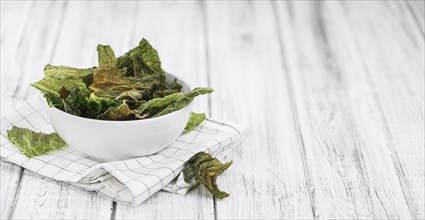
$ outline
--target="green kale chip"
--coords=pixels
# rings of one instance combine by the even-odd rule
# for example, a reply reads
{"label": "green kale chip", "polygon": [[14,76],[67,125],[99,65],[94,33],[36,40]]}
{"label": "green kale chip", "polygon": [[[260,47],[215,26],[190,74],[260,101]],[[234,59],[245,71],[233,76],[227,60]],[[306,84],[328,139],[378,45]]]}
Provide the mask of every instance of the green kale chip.
{"label": "green kale chip", "polygon": [[153,116],[156,117],[164,115],[181,109],[188,105],[196,96],[206,94],[213,92],[213,89],[211,88],[206,88],[198,87],[185,94],[185,95],[174,102],[166,108]]}
{"label": "green kale chip", "polygon": [[86,82],[90,81],[92,72],[93,74],[93,69],[78,69],[70,67],[62,66],[57,67],[51,65],[47,65],[44,70],[46,76],[41,80],[31,85],[36,88],[45,94],[51,94],[60,97],[60,90],[64,88],[69,91],[75,88],[86,88]]}
{"label": "green kale chip", "polygon": [[50,107],[54,107],[71,114],[87,118],[111,120],[124,120],[149,118],[161,116],[178,110],[189,104],[195,96],[213,92],[211,88],[197,88],[185,94],[181,93],[182,85],[176,82],[166,82],[165,77],[165,72],[162,68],[158,53],[149,43],[146,39],[142,39],[138,45],[120,57],[115,57],[115,53],[109,45],[97,45],[99,67],[80,69],[71,67],[47,65],[44,70],[44,78],[31,85],[43,93]]}
{"label": "green kale chip", "polygon": [[93,93],[92,92],[88,98],[87,108],[85,113],[85,117],[91,118],[95,118],[99,115],[103,113],[108,109],[112,107],[118,106],[121,103],[114,100],[107,98],[97,96]]}
{"label": "green kale chip", "polygon": [[[63,110],[72,114],[80,115],[78,109],[72,109],[69,105],[64,99],[70,96],[71,92],[76,89],[78,90],[87,91],[87,84],[91,82],[94,69],[80,69],[64,66],[55,66],[47,64],[44,70],[45,77],[41,80],[31,85],[43,92],[49,106],[57,108]],[[70,99],[74,98],[74,94]]]}
{"label": "green kale chip", "polygon": [[118,68],[126,67],[128,70],[126,76],[137,76],[152,75],[154,74],[163,77],[165,72],[161,67],[161,63],[157,52],[149,43],[144,37],[140,42],[138,46],[134,48],[117,59],[118,63]]}
{"label": "green kale chip", "polygon": [[51,107],[58,108],[56,109],[64,110],[64,105],[65,105],[64,101],[61,97],[56,95],[52,93],[45,93],[44,96],[46,100],[48,105]]}
{"label": "green kale chip", "polygon": [[78,87],[68,92],[68,96],[62,97],[58,97],[49,93],[47,93],[44,95],[50,107],[54,107],[71,114],[78,116],[89,118],[95,118],[99,115],[103,113],[108,109],[119,105],[120,103],[108,98],[99,97],[94,94],[90,94],[87,88],[82,88]]}
{"label": "green kale chip", "polygon": [[116,99],[124,92],[134,90],[139,90],[141,94],[143,91],[151,89],[155,84],[164,83],[158,79],[154,77],[125,77],[122,73],[126,69],[111,69],[99,68],[94,71],[93,81],[89,88],[93,91],[96,95],[109,98]]}
{"label": "green kale chip", "polygon": [[115,107],[111,107],[108,109],[103,113],[97,116],[96,119],[107,120],[123,120],[130,119],[130,118],[133,114],[132,110],[129,107],[126,103],[127,102],[123,102],[123,103]]}
{"label": "green kale chip", "polygon": [[87,89],[85,88],[80,88],[78,87],[73,89],[65,99],[63,99],[64,104],[64,108],[63,110],[68,113],[79,116],[84,116],[88,106],[88,102],[87,98],[89,97],[89,93]]}
{"label": "green kale chip", "polygon": [[197,113],[191,112],[189,120],[184,130],[187,132],[191,131],[192,130],[198,126],[206,119],[206,115],[203,113]]}
{"label": "green kale chip", "polygon": [[184,96],[184,94],[182,93],[175,93],[166,96],[162,98],[156,98],[148,101],[142,104],[141,105],[141,106],[134,110],[135,113],[137,118],[143,119],[144,118],[148,118],[153,116],[159,112],[166,108],[177,100]]}
{"label": "green kale chip", "polygon": [[99,68],[116,68],[117,62],[114,51],[112,49],[109,45],[100,45],[100,43],[97,47],[98,55]]}
{"label": "green kale chip", "polygon": [[44,71],[45,76],[49,77],[53,77],[59,79],[83,79],[83,81],[86,79],[90,79],[93,72],[94,68],[83,69],[79,69],[71,67],[65,66],[54,66],[49,64],[45,66]]}
{"label": "green kale chip", "polygon": [[8,138],[19,150],[21,152],[25,155],[30,158],[32,157],[41,155],[53,150],[56,150],[66,144],[56,133],[47,134],[39,132],[35,132],[29,129],[25,128],[20,128],[13,125],[12,129],[7,131]]}
{"label": "green kale chip", "polygon": [[158,84],[154,84],[150,89],[143,91],[142,96],[143,100],[150,100],[156,98],[160,98],[174,93],[178,93],[181,91],[182,87],[181,85],[176,82],[170,83],[164,82],[166,83]]}
{"label": "green kale chip", "polygon": [[218,159],[214,158],[209,154],[204,152],[199,152],[190,158],[184,165],[183,172],[185,181],[189,183],[194,183],[195,185],[202,184],[216,197],[221,199],[230,195],[224,191],[220,191],[216,182],[217,176],[224,172],[232,163],[232,161],[222,164]]}
{"label": "green kale chip", "polygon": [[140,91],[134,89],[132,90],[125,91],[119,94],[115,99],[118,100],[134,100],[136,101],[141,99],[142,97],[142,93],[141,95]]}

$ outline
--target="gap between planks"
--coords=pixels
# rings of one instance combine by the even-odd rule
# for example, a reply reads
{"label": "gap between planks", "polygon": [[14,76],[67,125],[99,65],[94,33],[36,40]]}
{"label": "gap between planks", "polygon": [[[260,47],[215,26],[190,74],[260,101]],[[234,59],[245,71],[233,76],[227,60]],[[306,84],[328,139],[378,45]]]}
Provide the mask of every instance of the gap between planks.
{"label": "gap between planks", "polygon": [[[206,5],[204,1],[200,1],[199,0],[198,5],[201,11],[202,20],[203,28],[202,28],[204,43],[205,57],[206,83],[208,87],[211,87],[210,74],[210,70],[209,53],[209,49],[208,44],[209,46],[208,33],[208,26]],[[213,205],[214,211],[213,209],[214,220],[217,220],[218,217],[217,212],[217,203],[216,198],[217,197],[213,196]],[[208,116],[212,118],[211,103],[211,96],[207,96]],[[197,187],[201,187],[203,186],[199,186]]]}
{"label": "gap between planks", "polygon": [[[20,166],[19,175],[19,176],[17,184],[17,189],[14,195],[13,199],[13,203],[9,212],[8,219],[12,219],[13,218],[16,207],[16,206],[20,192],[22,180],[24,173],[24,168]],[[52,60],[54,53],[60,34],[60,32],[62,28],[62,24],[66,13],[66,9],[67,3],[66,1],[63,6],[63,13],[61,13],[61,15],[59,23],[59,27],[55,35],[55,41],[52,52],[51,53],[50,60]],[[28,12],[28,16],[25,22],[25,28],[20,37],[20,42],[19,40],[18,49],[22,43],[23,39],[23,35],[26,33],[27,25],[26,25],[28,22],[30,18],[30,14],[31,10]],[[21,85],[18,85],[13,93],[12,97],[15,97],[18,92],[19,92],[20,86]],[[29,91],[28,89],[27,92],[24,99],[28,99]],[[34,6],[35,2],[32,2],[30,8]],[[19,77],[22,78],[23,76]],[[21,81],[23,80],[18,80]]]}
{"label": "gap between planks", "polygon": [[[404,2],[409,11],[417,26],[417,27],[422,34],[422,35],[425,39],[425,32],[424,32],[425,30],[423,28],[425,27],[422,27],[420,21],[418,20],[422,18],[418,18],[418,17],[414,12],[412,4],[413,4],[412,1],[407,1],[405,2]],[[423,3],[425,4],[424,1]]]}
{"label": "gap between planks", "polygon": [[[417,216],[414,210],[413,206],[412,197],[409,192],[407,188],[408,183],[407,182],[401,164],[397,151],[395,149],[394,143],[392,139],[392,135],[388,126],[388,124],[384,116],[384,112],[383,111],[380,103],[378,99],[377,92],[375,88],[372,84],[371,74],[366,64],[364,56],[363,55],[359,57],[361,57],[364,69],[366,73],[368,79],[367,83],[369,87],[372,91],[373,99],[377,104],[378,112],[380,112],[382,116],[382,120],[384,124],[386,136],[391,140],[388,147],[391,153],[392,157],[392,161],[395,168],[397,172],[396,173],[406,201],[411,214],[414,219],[417,219]],[[362,53],[356,39],[356,47],[360,55]]]}
{"label": "gap between planks", "polygon": [[8,218],[8,219],[12,219],[12,218],[14,214],[18,198],[18,196],[20,192],[21,187],[21,183],[23,175],[24,168],[20,167],[19,171],[19,175],[17,183],[17,188],[14,195],[12,202],[12,205],[9,211]]}
{"label": "gap between planks", "polygon": [[300,153],[302,160],[303,169],[310,201],[311,210],[314,218],[317,218],[316,214],[315,199],[312,190],[313,186],[311,181],[311,177],[307,162],[305,147],[302,131],[301,131],[300,127],[298,111],[298,107],[295,100],[294,89],[292,83],[292,78],[289,69],[287,65],[286,54],[283,44],[282,38],[282,34],[281,26],[279,18],[277,11],[277,6],[275,1],[272,1],[273,11],[277,32],[282,62],[281,61],[282,66],[285,71],[284,73],[287,89],[289,96],[290,107],[293,117],[295,129],[297,130],[298,138],[300,146]]}
{"label": "gap between planks", "polygon": [[[401,152],[398,151],[396,147],[396,143],[393,137],[397,135],[391,131],[389,123],[383,108],[383,105],[380,100],[377,88],[374,84],[372,74],[367,64],[364,52],[361,47],[357,36],[354,29],[350,29],[354,38],[354,44],[356,49],[361,56],[360,56],[367,79],[367,84],[369,88],[372,92],[372,96],[374,100],[377,105],[377,109],[382,117],[381,119],[383,123],[385,133],[390,143],[387,146],[391,154],[391,159],[397,175],[399,182],[401,188],[412,218],[416,219],[420,219],[420,213],[417,212],[417,208],[414,200],[414,196],[409,189],[410,184],[405,172],[404,172],[402,160],[399,155]],[[419,21],[416,15],[413,10],[411,1],[406,1],[402,6],[406,7],[408,12],[415,24],[413,27],[419,34],[423,38],[425,38],[423,30]],[[354,26],[353,22],[346,16],[349,25]],[[423,120],[423,114],[422,117]]]}

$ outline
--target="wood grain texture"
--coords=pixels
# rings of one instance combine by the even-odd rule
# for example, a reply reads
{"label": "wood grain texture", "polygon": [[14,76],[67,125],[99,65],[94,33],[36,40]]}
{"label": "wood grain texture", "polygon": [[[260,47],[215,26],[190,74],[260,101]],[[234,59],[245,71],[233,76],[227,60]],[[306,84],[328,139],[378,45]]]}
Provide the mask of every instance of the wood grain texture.
{"label": "wood grain texture", "polygon": [[[381,118],[375,116],[380,115],[379,108],[374,98],[362,65],[362,61],[355,50],[355,44],[346,25],[343,21],[344,11],[338,2],[331,2],[312,4],[307,4],[300,2],[294,2],[291,6],[279,3],[279,12],[284,9],[288,11],[292,9],[292,18],[281,16],[281,29],[283,45],[294,88],[301,128],[306,149],[307,164],[312,176],[312,184],[314,188],[316,216],[322,218],[391,218],[412,218],[397,176],[397,170],[392,164],[392,160],[387,147],[391,144],[385,134],[386,130]],[[369,5],[374,10],[379,10],[379,6]],[[302,62],[309,65],[300,65]]]}
{"label": "wood grain texture", "polygon": [[17,48],[21,48],[23,43],[21,39],[27,29],[26,25],[32,12],[30,11],[32,4],[29,3],[20,5],[15,2],[5,2],[1,1],[1,54],[7,54],[7,56],[2,56],[2,64],[7,63],[12,65],[1,65],[1,98],[0,96],[1,104],[1,113],[5,110],[9,109],[26,98],[19,94],[20,90],[20,81],[18,80],[18,76],[23,75],[22,66],[19,65],[23,58],[18,56],[17,52]]}
{"label": "wood grain texture", "polygon": [[[357,38],[359,52],[364,58],[364,62],[367,67],[367,73],[382,115],[385,121],[388,135],[391,143],[387,148],[391,154],[405,196],[413,217],[421,219],[425,217],[424,206],[425,183],[424,150],[424,100],[425,44],[423,36],[419,29],[407,29],[406,18],[397,12],[398,6],[393,2],[388,2],[383,8],[378,2],[374,10],[368,7],[365,11],[363,5],[348,5],[352,10],[348,13],[353,35]],[[381,31],[370,31],[370,26],[379,26]],[[382,16],[382,20],[372,19],[377,12]],[[357,15],[361,9],[362,16]]]}
{"label": "wood grain texture", "polygon": [[[55,63],[55,59],[61,56],[56,53],[58,46],[69,43],[69,39],[61,36],[69,36],[64,29],[69,23],[78,22],[83,25],[83,20],[76,20],[67,16],[68,11],[66,2],[52,2],[41,2],[31,3],[31,8],[26,25],[26,34],[21,35],[20,44],[14,53],[10,52],[11,56],[15,55],[14,63],[8,63],[6,73],[18,66],[18,70],[21,68],[18,76],[14,76],[18,83],[16,89],[18,96],[28,98],[36,94],[36,90],[28,85],[42,78],[44,66],[48,63]],[[15,196],[16,203],[12,206],[10,217],[16,219],[41,218],[51,219],[58,218],[110,218],[111,212],[112,202],[93,192],[88,193],[67,184],[51,180],[44,180],[37,175],[25,170],[22,174],[18,192]],[[83,60],[87,60],[90,54],[82,53],[77,56],[68,58],[72,60],[78,59]],[[8,77],[14,77],[11,75],[7,74]]]}
{"label": "wood grain texture", "polygon": [[[33,62],[29,65],[22,64],[32,61],[47,61],[53,48],[48,46],[42,49],[29,38],[41,44],[52,41],[53,42],[56,36],[59,25],[58,21],[45,22],[42,26],[37,25],[39,20],[44,20],[49,16],[55,16],[59,15],[60,11],[50,12],[50,3],[45,3],[36,5],[29,2],[25,4],[21,4],[14,2],[2,2],[1,10],[3,15],[6,11],[11,14],[8,18],[2,19],[2,29],[1,27],[2,40],[1,53],[9,56],[2,56],[1,75],[2,82],[1,93],[2,91],[1,107],[2,111],[10,108],[26,99],[28,96],[29,87],[27,86],[30,82],[29,78],[33,70],[35,62]],[[1,169],[2,184],[9,185],[11,192],[14,192],[13,201],[11,201],[9,196],[0,198],[4,208],[2,211],[2,216],[12,217],[15,210],[16,203],[19,195],[18,190],[21,186],[22,180],[22,169],[10,164],[5,164]],[[18,173],[12,173],[4,168],[14,170]]]}
{"label": "wood grain texture", "polygon": [[23,174],[21,186],[15,208],[13,211],[12,219],[110,219],[112,208],[112,202],[95,192],[88,192],[82,189],[44,177],[30,171],[25,170]]}
{"label": "wood grain texture", "polygon": [[421,31],[423,36],[425,36],[425,1],[419,0],[421,1],[409,0],[411,1],[406,1],[406,5],[408,9],[412,14],[413,18]]}
{"label": "wood grain texture", "polygon": [[22,168],[16,165],[0,160],[0,169],[1,175],[0,173],[1,179],[0,177],[1,184],[0,193],[1,197],[0,208],[0,219],[7,219],[11,215],[11,211],[16,201],[16,197],[15,196],[20,185],[21,178],[21,172],[23,172]]}
{"label": "wood grain texture", "polygon": [[[12,55],[19,44],[19,36],[21,36],[24,31],[31,4],[20,5],[2,1],[0,4],[1,23],[0,27],[1,31],[1,41],[0,54],[8,54]],[[12,207],[16,201],[15,196],[20,183],[20,179],[23,169],[17,166],[2,160],[0,162],[1,195],[0,202],[0,219],[6,219],[10,216]],[[1,71],[1,78],[0,113],[25,99],[24,97],[12,97],[12,92],[15,91],[17,86],[16,77],[17,72],[10,68],[11,73],[6,75],[7,69],[4,68],[3,62],[11,62],[14,60],[9,56],[1,56],[1,63],[0,67]],[[14,33],[16,37],[12,37],[12,35],[7,33]]]}
{"label": "wood grain texture", "polygon": [[303,170],[300,135],[296,127],[291,106],[291,94],[287,87],[288,82],[284,76],[286,71],[282,65],[277,31],[272,9],[273,5],[269,2],[210,2],[206,3],[209,67],[211,86],[215,89],[215,93],[211,97],[211,112],[212,116],[228,121],[232,121],[249,125],[249,130],[243,145],[235,154],[234,165],[219,178],[219,183],[223,189],[231,193],[230,197],[222,200],[216,200],[217,219],[280,219],[287,218],[298,219],[302,218],[311,219],[313,215],[309,197],[307,180]]}
{"label": "wood grain texture", "polygon": [[425,69],[424,1],[328,1],[324,2],[308,1],[176,1],[117,1],[23,2],[1,1],[1,113],[37,93],[28,85],[42,77],[45,64],[89,67],[97,65],[96,44],[110,44],[118,56],[136,45],[143,36],[158,50],[164,69],[185,80],[191,86],[212,86],[215,90],[213,94],[196,100],[194,110],[221,120],[248,125],[246,137],[241,147],[233,153],[234,164],[218,180],[220,188],[231,193],[230,197],[222,200],[214,198],[201,186],[184,196],[159,192],[138,207],[117,204],[93,192],[89,192],[41,176],[4,161],[0,162],[1,176],[0,218],[27,219],[221,219],[366,219],[425,219],[424,85]]}

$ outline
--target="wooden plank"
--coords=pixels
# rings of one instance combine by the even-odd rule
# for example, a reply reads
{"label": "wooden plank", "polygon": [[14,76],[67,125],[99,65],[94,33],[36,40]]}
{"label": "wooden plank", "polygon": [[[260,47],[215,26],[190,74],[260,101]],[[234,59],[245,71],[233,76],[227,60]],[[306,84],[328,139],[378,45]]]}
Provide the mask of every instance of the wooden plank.
{"label": "wooden plank", "polygon": [[13,219],[92,219],[111,219],[112,201],[101,196],[95,192],[88,192],[82,189],[44,177],[25,169],[17,203],[13,213]]}
{"label": "wooden plank", "polygon": [[[3,2],[2,0],[0,9],[1,19],[0,18],[1,34],[1,58],[1,93],[0,101],[1,103],[1,108],[0,112],[11,108],[17,102],[18,98],[13,99],[10,94],[16,84],[13,78],[6,74],[4,74],[10,72],[13,77],[14,70],[15,70],[12,65],[7,65],[7,63],[14,64],[9,62],[13,60],[12,55],[19,42],[20,37],[24,29],[28,17],[31,4],[26,3],[22,4],[16,4],[16,2]],[[1,182],[0,193],[0,219],[8,219],[15,197],[16,192],[20,184],[20,180],[22,169],[18,166],[1,160],[0,163]],[[15,33],[15,37],[7,37],[9,33]]]}
{"label": "wooden plank", "polygon": [[297,111],[305,149],[306,164],[311,178],[314,210],[316,218],[332,219],[359,218],[366,218],[371,212],[371,200],[368,193],[368,182],[361,170],[365,166],[360,162],[361,155],[358,151],[356,144],[357,134],[353,132],[351,119],[347,113],[348,111],[344,88],[341,81],[341,75],[333,56],[323,29],[327,24],[322,17],[323,13],[310,2],[283,3],[278,1],[277,9],[284,59],[294,91]]}
{"label": "wooden plank", "polygon": [[[188,83],[191,87],[202,86],[207,86],[206,69],[205,45],[202,20],[202,16],[199,3],[195,2],[138,2],[140,3],[135,9],[137,12],[134,19],[136,22],[131,25],[132,38],[128,41],[125,50],[130,48],[137,44],[139,40],[143,37],[149,40],[158,51],[164,69],[176,75]],[[115,215],[117,219],[131,219],[142,218],[151,219],[155,218],[160,219],[169,219],[173,218],[182,219],[214,219],[214,205],[212,196],[202,187],[198,187],[184,196],[160,192],[147,200],[141,206],[136,208],[123,205],[117,204]],[[195,101],[194,111],[208,113],[208,101],[207,97],[201,97]]]}
{"label": "wooden plank", "polygon": [[422,33],[422,35],[425,35],[425,1],[421,0],[419,1],[413,0],[409,0],[411,1],[406,1],[406,5],[408,9],[412,14],[413,18],[418,26]]}
{"label": "wooden plank", "polygon": [[[393,159],[387,151],[391,141],[386,134],[385,125],[378,105],[373,95],[373,88],[369,85],[363,62],[345,19],[344,10],[351,12],[351,7],[342,8],[337,2],[316,3],[306,2],[298,2],[291,4],[277,3],[283,46],[287,63],[294,87],[301,128],[306,149],[307,163],[312,177],[316,218],[375,218],[379,219],[412,218],[410,211],[397,175],[398,169],[392,165]],[[371,25],[368,30],[382,31],[379,25]],[[368,8],[376,8],[375,5],[363,5]],[[374,20],[380,20],[375,16],[382,14],[375,12]],[[377,57],[371,58],[371,62],[376,62]],[[352,25],[358,25],[356,21]]]}
{"label": "wooden plank", "polygon": [[287,87],[289,83],[285,77],[285,69],[281,64],[282,60],[279,45],[279,41],[271,3],[262,1],[250,2],[219,2],[207,1],[206,6],[208,42],[209,69],[211,85],[216,91],[211,96],[211,110],[212,116],[226,121],[249,125],[249,130],[241,147],[235,154],[234,165],[219,178],[219,184],[223,190],[230,192],[230,197],[222,200],[216,199],[217,219],[313,219],[313,212],[309,196],[309,185],[304,172],[302,154],[302,145],[293,113],[291,92]]}
{"label": "wooden plank", "polygon": [[[21,63],[23,70],[20,82],[24,96],[32,96],[37,91],[30,87],[29,83],[36,81],[42,78],[44,65],[50,62],[55,63],[57,58],[67,54],[57,54],[58,48],[62,48],[62,45],[81,45],[82,42],[76,42],[69,39],[73,36],[83,35],[88,36],[90,34],[85,33],[83,27],[87,24],[86,20],[81,19],[77,19],[75,12],[80,12],[81,8],[67,8],[66,2],[38,2],[33,5],[31,16],[27,25],[29,29],[27,33],[23,35],[22,46],[17,48],[17,54],[25,54],[22,59]],[[14,208],[11,217],[17,219],[40,218],[42,219],[53,218],[71,219],[76,218],[84,219],[97,218],[110,218],[111,215],[112,201],[104,198],[95,192],[87,192],[65,183],[55,181],[38,175],[29,171],[25,171],[22,177],[21,184]],[[77,61],[84,61],[95,55],[95,48],[93,48],[94,52],[90,53],[81,52],[76,56],[70,56],[76,54],[70,52],[67,56],[68,60]],[[58,64],[68,65],[66,62]],[[69,51],[75,51],[75,48]]]}
{"label": "wooden plank", "polygon": [[[420,31],[416,28],[406,29],[405,23],[409,21],[396,10],[398,5],[393,2],[387,2],[385,7],[379,7],[384,3],[376,2],[377,7],[364,7],[364,4],[346,4],[352,9],[347,14],[353,34],[356,39],[358,48],[363,57],[363,61],[367,67],[368,76],[373,89],[374,96],[378,102],[386,124],[386,131],[392,143],[388,147],[392,157],[406,198],[413,217],[421,219],[425,218],[425,203],[424,196],[425,192],[424,143],[424,99],[425,43]],[[370,26],[380,27],[380,31],[371,31]],[[382,19],[375,19],[376,14],[380,15]],[[362,17],[358,14],[362,10]],[[391,10],[382,10],[387,8]]]}
{"label": "wooden plank", "polygon": [[21,179],[20,179],[23,169],[16,165],[0,160],[0,165],[1,179],[0,177],[1,184],[0,193],[1,197],[0,208],[0,219],[8,219],[15,200],[15,195],[20,184]]}
{"label": "wooden plank", "polygon": [[212,197],[203,187],[199,187],[192,190],[186,195],[181,195],[164,192],[161,191],[151,197],[138,207],[132,207],[125,205],[117,204],[116,208],[115,217],[117,219],[190,219],[214,219],[214,206]]}
{"label": "wooden plank", "polygon": [[[30,2],[5,2],[1,1],[1,55],[1,95],[0,99],[1,105],[1,112],[6,111],[26,99],[23,89],[22,82],[18,79],[23,77],[24,73],[23,61],[29,57],[18,52],[17,48],[26,48],[25,35],[30,31],[27,26],[30,22],[29,19],[35,14],[31,11],[33,4]],[[6,219],[13,215],[12,211],[17,200],[16,193],[20,186],[23,168],[1,160],[0,173],[1,171],[1,196],[0,219]],[[37,54],[41,57],[52,52],[47,48]]]}
{"label": "wooden plank", "polygon": [[23,35],[27,29],[26,25],[30,16],[31,2],[26,2],[22,3],[8,1],[6,2],[2,1],[1,4],[1,70],[1,94],[0,98],[1,104],[1,108],[0,112],[4,112],[25,99],[22,95],[18,96],[21,88],[17,76],[22,75],[22,68],[20,64],[22,61],[22,57],[18,57],[16,48],[22,45]]}

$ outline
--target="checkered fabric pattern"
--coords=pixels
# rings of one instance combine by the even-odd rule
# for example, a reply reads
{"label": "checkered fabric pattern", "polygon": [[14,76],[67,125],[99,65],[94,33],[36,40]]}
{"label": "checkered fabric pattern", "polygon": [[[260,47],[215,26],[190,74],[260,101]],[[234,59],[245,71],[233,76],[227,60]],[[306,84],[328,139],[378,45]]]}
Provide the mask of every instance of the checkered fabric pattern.
{"label": "checkered fabric pattern", "polygon": [[19,152],[17,148],[7,140],[7,132],[13,125],[47,133],[55,132],[52,127],[44,110],[47,106],[42,96],[36,96],[14,108],[10,111],[1,115],[1,134],[0,155],[1,159],[11,162],[39,174],[59,181],[63,181],[90,191],[95,191],[115,201],[131,205],[138,205],[161,189],[173,193],[185,194],[192,186],[184,181],[182,170],[185,161],[198,152],[203,151],[210,153],[221,160],[241,142],[241,131],[234,126],[209,119],[192,131],[181,135],[175,142],[163,150],[153,155],[125,160],[109,162],[100,162],[92,159],[68,146],[41,156],[29,158]]}

